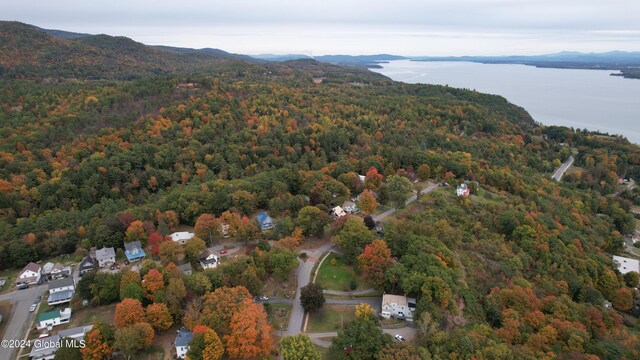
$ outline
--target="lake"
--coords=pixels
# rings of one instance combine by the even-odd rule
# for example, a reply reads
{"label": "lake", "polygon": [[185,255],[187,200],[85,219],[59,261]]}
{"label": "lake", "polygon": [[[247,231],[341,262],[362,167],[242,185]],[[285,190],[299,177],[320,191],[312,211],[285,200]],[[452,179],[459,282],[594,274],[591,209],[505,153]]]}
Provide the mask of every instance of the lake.
{"label": "lake", "polygon": [[640,144],[640,79],[626,79],[619,76],[609,76],[614,71],[597,70],[537,68],[532,66],[504,64],[485,64],[466,62],[423,62],[404,60],[398,60],[383,64],[383,69],[370,69],[394,80],[409,83],[437,84],[470,89],[485,93],[501,95],[513,103],[526,109],[536,121],[546,125],[559,125],[576,128],[594,130],[612,134],[621,134],[636,144]]}

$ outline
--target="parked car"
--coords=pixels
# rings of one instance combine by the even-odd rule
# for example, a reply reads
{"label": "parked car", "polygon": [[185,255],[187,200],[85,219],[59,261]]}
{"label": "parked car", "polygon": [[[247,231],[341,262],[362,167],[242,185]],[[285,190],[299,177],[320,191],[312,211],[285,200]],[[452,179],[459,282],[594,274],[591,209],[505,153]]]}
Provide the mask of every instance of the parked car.
{"label": "parked car", "polygon": [[393,337],[395,337],[395,339],[401,342],[405,342],[407,340],[404,337],[399,334],[397,334]]}
{"label": "parked car", "polygon": [[222,255],[226,254],[229,252],[225,249],[221,250],[219,253]]}
{"label": "parked car", "polygon": [[29,285],[25,283],[21,283],[17,285],[17,287],[20,291],[21,290],[29,288]]}
{"label": "parked car", "polygon": [[29,310],[29,312],[34,312],[36,310],[37,306],[37,304],[32,304]]}
{"label": "parked car", "polygon": [[259,297],[259,300],[262,301],[268,301],[269,299],[267,296],[263,295]]}
{"label": "parked car", "polygon": [[35,304],[39,303],[42,299],[42,296],[37,296],[34,301]]}

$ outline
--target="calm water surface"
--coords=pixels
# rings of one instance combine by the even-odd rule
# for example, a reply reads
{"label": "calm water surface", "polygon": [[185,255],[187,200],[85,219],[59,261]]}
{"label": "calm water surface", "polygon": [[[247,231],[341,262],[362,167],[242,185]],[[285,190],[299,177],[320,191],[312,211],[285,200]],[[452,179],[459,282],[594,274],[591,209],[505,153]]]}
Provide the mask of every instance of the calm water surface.
{"label": "calm water surface", "polygon": [[410,83],[422,83],[446,85],[454,87],[471,89],[486,93],[501,95],[513,103],[525,108],[537,122],[547,125],[561,125],[576,128],[596,130],[612,134],[621,134],[634,143],[640,144],[640,79],[627,79],[617,76],[609,76],[613,71],[539,68],[522,65],[484,64],[465,62],[420,62],[405,60],[400,60],[384,64],[382,69],[371,69],[395,80]]}

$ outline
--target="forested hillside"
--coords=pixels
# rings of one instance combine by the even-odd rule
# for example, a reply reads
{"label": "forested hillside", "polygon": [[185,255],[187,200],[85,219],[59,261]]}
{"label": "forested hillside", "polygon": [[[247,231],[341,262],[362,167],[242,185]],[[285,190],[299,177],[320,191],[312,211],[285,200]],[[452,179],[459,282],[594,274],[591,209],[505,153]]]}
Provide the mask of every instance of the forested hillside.
{"label": "forested hillside", "polygon": [[[390,183],[402,178],[424,177],[456,185],[466,180],[479,185],[469,198],[456,198],[449,187],[419,200],[417,207],[387,224],[383,237],[394,259],[384,271],[381,287],[387,292],[404,293],[418,298],[419,338],[414,345],[423,357],[459,359],[597,359],[639,359],[640,344],[633,305],[635,291],[615,269],[609,255],[623,251],[623,235],[634,230],[634,218],[629,212],[634,194],[617,195],[618,177],[640,178],[640,149],[625,140],[562,128],[540,126],[523,110],[500,97],[446,87],[396,83],[371,72],[301,60],[280,63],[251,64],[232,58],[185,58],[183,53],[150,48],[125,38],[94,36],[64,41],[14,23],[2,23],[0,34],[0,267],[7,269],[55,255],[86,251],[93,246],[122,246],[126,228],[122,214],[129,214],[153,227],[164,225],[163,214],[173,211],[181,223],[192,224],[204,212],[219,216],[229,209],[248,216],[263,208],[280,221],[275,231],[262,235],[276,240],[293,234],[293,222],[302,208],[312,204],[325,211],[368,188],[377,192],[379,204],[398,202]],[[557,184],[548,175],[571,155],[573,148],[582,171]],[[612,300],[615,311],[602,308],[603,299]],[[360,184],[358,173],[379,181]]]}

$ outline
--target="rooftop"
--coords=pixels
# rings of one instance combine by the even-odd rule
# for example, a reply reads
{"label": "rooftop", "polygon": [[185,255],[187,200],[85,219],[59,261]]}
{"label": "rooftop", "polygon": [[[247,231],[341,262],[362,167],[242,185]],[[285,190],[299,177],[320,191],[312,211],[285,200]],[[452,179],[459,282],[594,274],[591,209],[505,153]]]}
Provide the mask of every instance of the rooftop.
{"label": "rooftop", "polygon": [[188,240],[194,237],[195,235],[194,233],[188,232],[175,232],[170,235],[173,241],[177,241]]}
{"label": "rooftop", "polygon": [[111,258],[115,258],[115,251],[113,247],[108,247],[110,248],[104,248],[96,250],[96,259],[99,260],[103,260]]}
{"label": "rooftop", "polygon": [[175,346],[177,347],[188,346],[189,342],[191,341],[193,336],[191,332],[187,329],[185,327],[181,327],[183,328],[178,329],[177,334],[175,341]]}
{"label": "rooftop", "polygon": [[382,298],[382,305],[389,304],[397,304],[401,306],[407,306],[407,300],[406,296],[400,295],[398,295],[384,294]]}
{"label": "rooftop", "polygon": [[72,278],[64,278],[62,279],[49,281],[48,288],[49,290],[70,286],[75,286],[74,282]]}
{"label": "rooftop", "polygon": [[42,313],[38,315],[37,321],[40,322],[53,319],[60,317],[60,311],[58,310],[52,310],[54,311],[50,311]]}
{"label": "rooftop", "polygon": [[142,248],[140,241],[133,241],[135,242],[125,243],[124,245],[125,251],[129,252],[134,253],[143,249]]}

